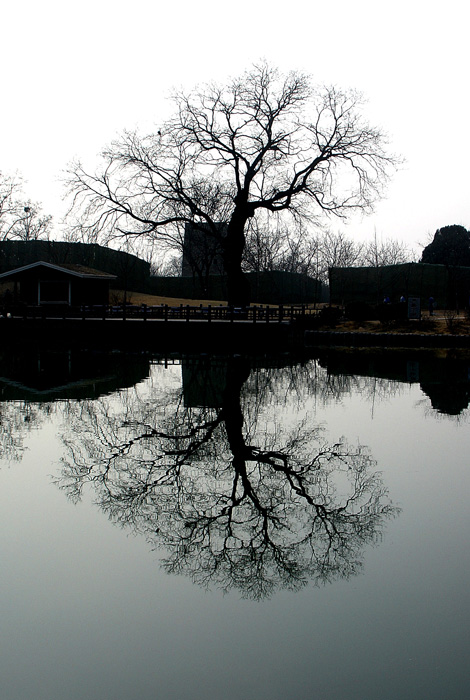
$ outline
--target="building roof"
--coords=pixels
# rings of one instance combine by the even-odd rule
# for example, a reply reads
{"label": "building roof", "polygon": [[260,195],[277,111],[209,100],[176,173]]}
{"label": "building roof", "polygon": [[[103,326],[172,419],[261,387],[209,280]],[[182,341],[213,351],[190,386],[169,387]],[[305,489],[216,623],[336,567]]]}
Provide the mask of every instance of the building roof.
{"label": "building roof", "polygon": [[43,261],[38,261],[21,267],[10,270],[1,274],[0,275],[0,280],[38,267],[45,267],[56,271],[63,272],[69,275],[85,279],[93,279],[114,280],[118,276],[106,273],[83,266],[75,264],[65,264],[57,265]]}

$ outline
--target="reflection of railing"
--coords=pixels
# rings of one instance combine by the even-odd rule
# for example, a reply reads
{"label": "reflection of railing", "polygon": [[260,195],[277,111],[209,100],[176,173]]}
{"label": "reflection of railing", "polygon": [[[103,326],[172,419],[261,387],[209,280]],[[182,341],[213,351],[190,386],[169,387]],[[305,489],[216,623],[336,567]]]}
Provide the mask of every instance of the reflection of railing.
{"label": "reflection of railing", "polygon": [[76,306],[58,305],[12,307],[4,316],[27,319],[44,319],[49,318],[76,319],[116,319],[125,320],[131,318],[145,320],[157,319],[167,321],[175,320],[194,321],[220,321],[231,322],[242,321],[270,323],[280,323],[289,321],[316,312],[307,305],[273,306],[256,305],[243,308],[223,305],[217,306],[207,305],[191,306],[182,304],[178,306],[160,305],[144,305],[106,305]]}

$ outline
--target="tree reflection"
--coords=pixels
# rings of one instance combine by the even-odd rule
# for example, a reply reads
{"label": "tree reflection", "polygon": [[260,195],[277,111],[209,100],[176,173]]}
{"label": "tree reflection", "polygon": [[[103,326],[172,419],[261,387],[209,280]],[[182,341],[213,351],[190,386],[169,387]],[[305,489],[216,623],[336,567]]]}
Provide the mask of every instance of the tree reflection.
{"label": "tree reflection", "polygon": [[9,462],[21,462],[25,448],[24,443],[25,437],[33,430],[38,429],[53,412],[53,407],[49,404],[38,404],[25,401],[7,402],[0,402],[0,459]]}
{"label": "tree reflection", "polygon": [[363,547],[379,539],[385,518],[396,513],[367,450],[341,441],[327,445],[319,428],[311,426],[309,415],[301,417],[281,407],[286,402],[268,389],[273,375],[268,370],[258,371],[255,383],[248,362],[236,357],[227,363],[220,407],[210,408],[186,405],[181,389],[160,394],[158,399],[127,391],[120,394],[119,400],[109,398],[69,405],[68,431],[63,437],[67,449],[58,483],[74,501],[80,499],[86,486],[92,484],[101,507],[113,521],[145,535],[154,548],[164,547],[168,553],[162,564],[168,572],[189,575],[194,582],[205,586],[216,585],[225,591],[235,588],[252,599],[268,596],[278,588],[299,589],[310,581],[319,584],[355,574],[361,569]]}

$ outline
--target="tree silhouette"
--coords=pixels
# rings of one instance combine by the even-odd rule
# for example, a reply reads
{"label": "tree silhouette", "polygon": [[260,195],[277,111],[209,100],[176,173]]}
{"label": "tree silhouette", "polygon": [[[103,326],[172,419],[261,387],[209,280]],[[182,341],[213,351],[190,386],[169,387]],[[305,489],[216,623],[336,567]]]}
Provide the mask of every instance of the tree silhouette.
{"label": "tree silhouette", "polygon": [[394,159],[386,153],[384,136],[378,130],[369,126],[361,117],[361,98],[357,93],[340,91],[335,88],[315,88],[308,76],[293,72],[284,75],[262,62],[226,85],[210,84],[190,94],[178,92],[174,95],[175,114],[154,133],[144,137],[134,132],[127,132],[103,152],[103,165],[97,173],[91,175],[79,162],[71,165],[68,176],[68,188],[72,198],[70,225],[91,240],[108,240],[119,237],[150,237],[181,247],[182,230],[186,224],[217,241],[220,246],[227,280],[229,304],[248,304],[248,288],[242,272],[246,230],[249,220],[263,214],[273,218],[289,212],[296,219],[316,220],[323,213],[344,216],[351,212],[370,210],[394,166]]}

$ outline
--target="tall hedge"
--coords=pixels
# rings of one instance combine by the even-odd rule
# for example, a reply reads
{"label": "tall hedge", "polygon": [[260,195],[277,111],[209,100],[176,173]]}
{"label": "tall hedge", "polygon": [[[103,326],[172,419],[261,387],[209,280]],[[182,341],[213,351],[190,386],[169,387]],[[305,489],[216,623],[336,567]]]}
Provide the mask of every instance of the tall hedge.
{"label": "tall hedge", "polygon": [[150,264],[133,255],[95,244],[73,243],[58,241],[2,241],[0,245],[0,273],[4,272],[36,262],[41,261],[59,265],[64,264],[76,264],[112,274],[117,275],[115,286],[119,288],[137,291],[147,291],[150,274]]}
{"label": "tall hedge", "polygon": [[331,303],[342,305],[358,302],[378,304],[387,296],[392,302],[398,301],[402,295],[406,297],[420,297],[424,306],[431,295],[436,300],[438,308],[463,308],[468,306],[470,291],[470,267],[453,267],[420,263],[408,263],[407,264],[379,267],[333,268],[329,269],[330,291]]}

